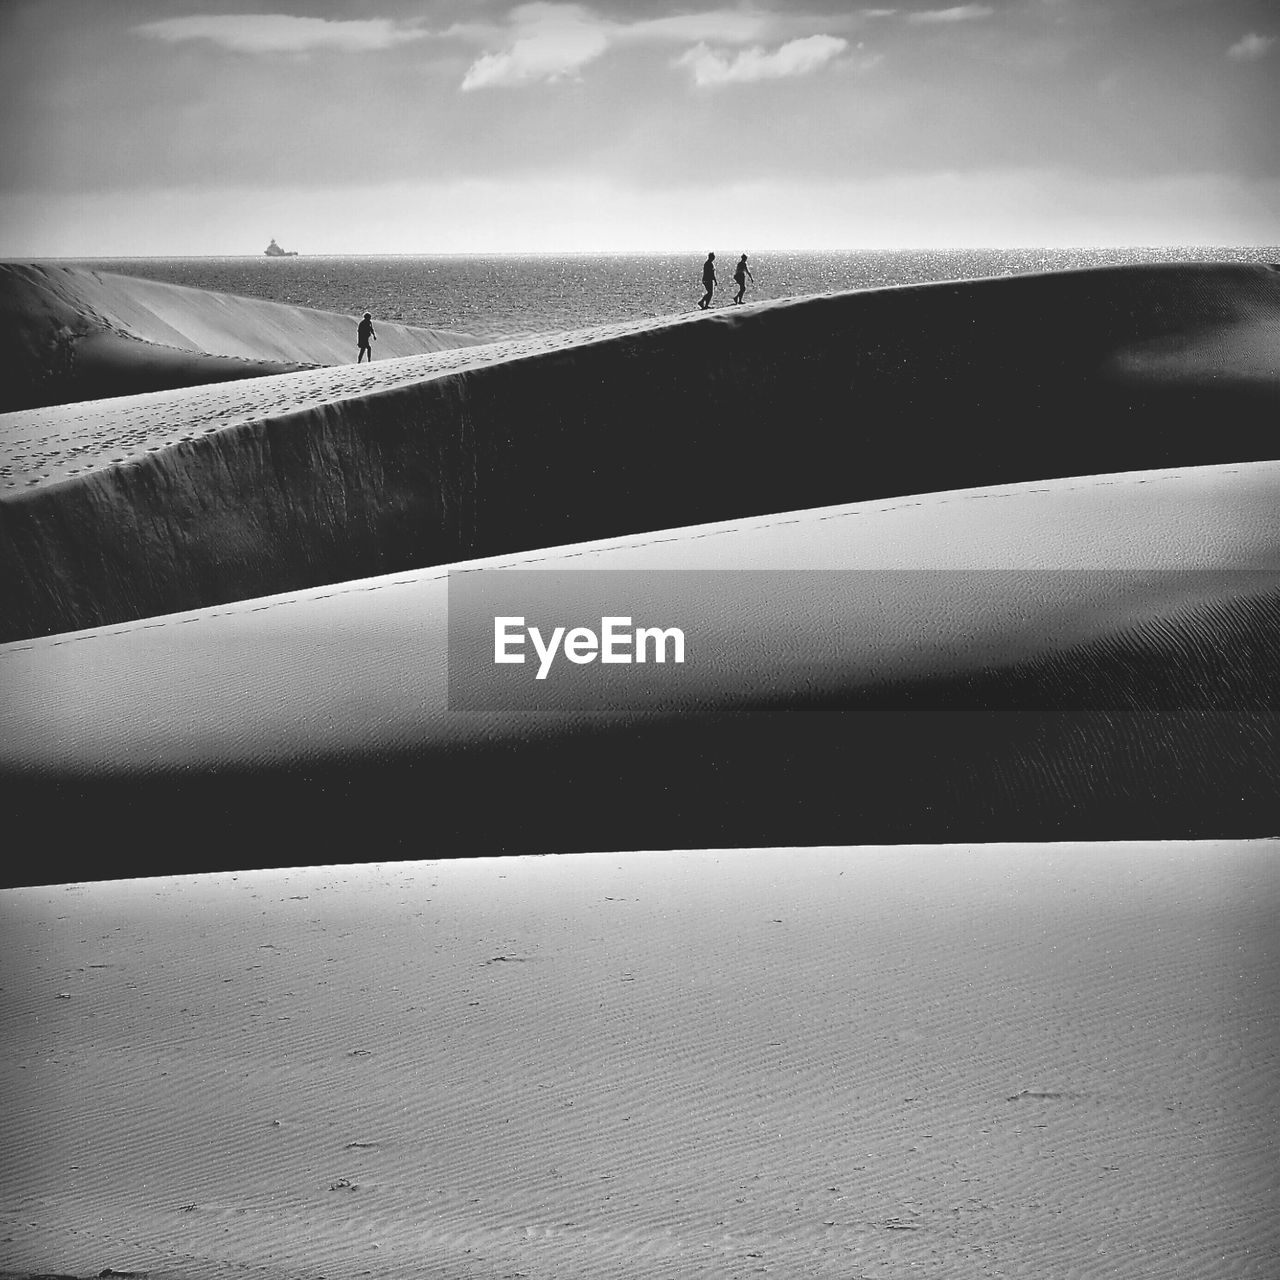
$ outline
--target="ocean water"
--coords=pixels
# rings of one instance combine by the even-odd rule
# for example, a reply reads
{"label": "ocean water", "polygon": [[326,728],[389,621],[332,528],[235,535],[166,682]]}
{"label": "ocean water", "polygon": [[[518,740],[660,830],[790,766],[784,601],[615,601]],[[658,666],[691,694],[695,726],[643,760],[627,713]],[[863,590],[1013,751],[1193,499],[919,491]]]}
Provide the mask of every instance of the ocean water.
{"label": "ocean water", "polygon": [[[531,334],[690,311],[700,298],[703,252],[685,254],[569,255],[205,257],[78,260],[74,265],[266,300],[356,315],[370,310],[375,319],[486,336]],[[1278,261],[1280,248],[1195,248],[958,250],[850,252],[761,252],[748,258],[755,282],[748,287],[747,301],[929,282],[1158,261]],[[714,305],[732,305],[734,267],[741,250],[716,253],[720,283]]]}

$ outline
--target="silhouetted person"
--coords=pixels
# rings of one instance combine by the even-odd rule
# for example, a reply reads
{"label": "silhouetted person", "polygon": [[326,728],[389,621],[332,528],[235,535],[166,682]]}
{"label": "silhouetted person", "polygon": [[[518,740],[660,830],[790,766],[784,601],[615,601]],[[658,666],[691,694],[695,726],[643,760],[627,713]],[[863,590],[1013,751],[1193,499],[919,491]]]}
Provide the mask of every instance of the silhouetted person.
{"label": "silhouetted person", "polygon": [[367,355],[371,363],[372,360],[370,342],[377,339],[371,320],[371,313],[366,312],[358,327],[358,345],[359,349],[357,362],[360,363]]}
{"label": "silhouetted person", "polygon": [[747,265],[747,256],[744,252],[735,269],[734,279],[738,285],[738,290],[734,298],[735,303],[743,303],[747,279],[750,278],[754,285],[754,279]]}
{"label": "silhouetted person", "polygon": [[710,305],[714,288],[717,283],[714,261],[716,254],[710,252],[703,268],[702,277],[705,293],[699,303],[700,309],[707,309]]}

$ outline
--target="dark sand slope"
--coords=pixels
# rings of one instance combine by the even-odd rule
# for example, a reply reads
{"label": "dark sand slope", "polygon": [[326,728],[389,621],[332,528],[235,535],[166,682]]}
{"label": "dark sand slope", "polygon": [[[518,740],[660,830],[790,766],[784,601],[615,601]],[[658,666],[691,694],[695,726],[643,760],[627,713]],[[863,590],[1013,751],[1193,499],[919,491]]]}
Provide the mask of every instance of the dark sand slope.
{"label": "dark sand slope", "polygon": [[[300,368],[349,362],[355,359],[357,318],[67,266],[0,262],[0,411],[277,374]],[[479,340],[465,335],[378,322],[375,355],[384,359],[471,345]]]}
{"label": "dark sand slope", "polygon": [[[553,672],[545,710],[467,712],[448,700],[446,659],[450,605],[444,572],[422,571],[0,647],[0,773],[11,818],[56,819],[64,848],[93,848],[101,827],[129,830],[128,848],[100,871],[121,874],[120,858],[180,841],[184,866],[230,866],[316,846],[329,858],[391,849],[432,854],[915,841],[1254,836],[1275,833],[1280,812],[1277,700],[1280,683],[1280,462],[1036,482],[799,512],[470,563],[469,581],[498,566],[533,568],[531,618],[575,624],[600,618],[568,603],[583,575],[549,570],[732,570],[711,594],[704,573],[667,573],[628,586],[624,597],[637,622],[686,625],[690,652],[684,669],[619,667],[604,702]],[[483,641],[449,657],[451,675],[493,654]]]}
{"label": "dark sand slope", "polygon": [[249,399],[220,419],[210,388],[101,407],[37,411],[0,417],[5,455],[0,472],[0,591],[6,601],[5,638],[55,632],[453,560],[678,525],[890,495],[1071,475],[1273,457],[1280,410],[1280,271],[1263,266],[1174,266],[1103,270],[856,293],[768,304],[384,363],[373,370],[320,370],[219,392]]}

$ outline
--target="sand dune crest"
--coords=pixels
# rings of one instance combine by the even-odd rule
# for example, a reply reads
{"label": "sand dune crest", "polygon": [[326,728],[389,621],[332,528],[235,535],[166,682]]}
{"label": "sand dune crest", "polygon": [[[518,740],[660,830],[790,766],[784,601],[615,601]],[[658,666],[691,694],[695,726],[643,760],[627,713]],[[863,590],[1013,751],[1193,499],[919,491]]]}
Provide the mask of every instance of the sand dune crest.
{"label": "sand dune crest", "polygon": [[[374,373],[352,368],[173,394],[114,407],[0,416],[8,453],[0,470],[0,588],[11,603],[4,638],[61,631],[474,557],[671,527],[882,497],[1075,475],[1258,460],[1273,456],[1280,376],[1256,365],[1260,334],[1280,348],[1280,272],[1247,265],[1100,270],[874,291],[796,300],[428,355]],[[1170,378],[1150,352],[1211,333],[1214,361]],[[1248,360],[1235,364],[1232,337],[1249,335]]]}
{"label": "sand dune crest", "polygon": [[[356,317],[56,264],[0,264],[0,338],[5,352],[0,358],[0,411],[277,374],[296,368],[345,363],[356,359]],[[466,335],[378,321],[375,355],[388,358],[465,346],[480,340]]]}

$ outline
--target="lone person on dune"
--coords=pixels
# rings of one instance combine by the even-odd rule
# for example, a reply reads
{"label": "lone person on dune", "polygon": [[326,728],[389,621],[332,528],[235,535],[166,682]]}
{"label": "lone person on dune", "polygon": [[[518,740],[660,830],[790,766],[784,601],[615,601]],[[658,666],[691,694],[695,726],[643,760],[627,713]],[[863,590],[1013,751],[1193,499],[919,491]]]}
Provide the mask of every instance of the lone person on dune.
{"label": "lone person on dune", "polygon": [[703,298],[699,301],[699,307],[704,310],[708,308],[711,302],[713,291],[717,281],[714,262],[715,254],[710,252],[703,267],[702,278],[705,291]]}
{"label": "lone person on dune", "polygon": [[747,256],[744,252],[735,268],[734,279],[739,286],[733,302],[740,304],[743,302],[746,286],[746,282],[749,277],[754,285],[754,279],[747,265]]}
{"label": "lone person on dune", "polygon": [[367,354],[370,362],[372,361],[370,342],[377,339],[371,320],[371,313],[366,312],[358,327],[358,345],[359,349],[357,363],[361,362]]}

